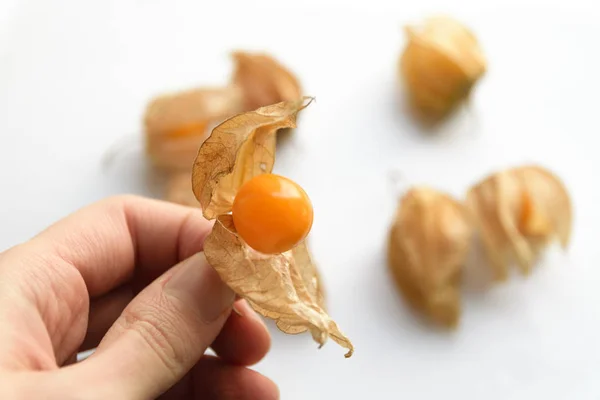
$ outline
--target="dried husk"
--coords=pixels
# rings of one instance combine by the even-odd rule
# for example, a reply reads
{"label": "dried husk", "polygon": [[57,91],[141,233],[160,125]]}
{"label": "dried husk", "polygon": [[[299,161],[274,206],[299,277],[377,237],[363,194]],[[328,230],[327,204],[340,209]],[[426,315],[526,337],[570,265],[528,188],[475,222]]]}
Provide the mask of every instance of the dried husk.
{"label": "dried husk", "polygon": [[283,102],[233,116],[214,128],[209,138],[205,140],[197,153],[192,173],[193,191],[200,203],[206,218],[211,219],[230,212],[237,190],[247,181],[258,174],[271,172],[275,161],[276,133],[280,129],[296,127],[296,115],[310,103],[310,97]]}
{"label": "dried husk", "polygon": [[483,76],[486,70],[486,60],[476,38],[470,30],[459,22],[452,18],[444,16],[436,16],[425,20],[421,26],[407,26],[405,30],[408,41],[406,48],[400,58],[399,69],[408,90],[409,96],[414,107],[424,116],[436,119],[442,118],[455,109],[458,104],[467,99],[477,81]]}
{"label": "dried husk", "polygon": [[240,296],[246,299],[255,310],[264,316],[275,320],[278,328],[287,334],[296,334],[309,331],[315,341],[322,346],[329,337],[347,349],[346,357],[351,357],[353,350],[352,344],[341,332],[336,324],[319,304],[318,276],[310,270],[314,268],[311,262],[306,245],[302,243],[289,252],[276,255],[265,255],[255,251],[243,243],[237,235],[230,215],[222,215],[217,220],[211,233],[205,241],[204,250],[208,261],[216,270],[224,281]]}
{"label": "dried husk", "polygon": [[302,90],[299,82],[295,76],[285,67],[273,58],[267,54],[237,51],[232,54],[235,63],[235,67],[232,80],[233,84],[242,89],[245,97],[245,110],[253,110],[265,106],[285,101],[290,101],[302,97]]}
{"label": "dried husk", "polygon": [[324,311],[327,311],[325,299],[325,293],[324,288],[320,274],[314,262],[311,258],[306,239],[303,242],[291,250],[293,258],[298,265],[302,266],[299,270],[301,276],[307,291],[310,295],[312,300]]}
{"label": "dried husk", "polygon": [[392,274],[401,292],[412,307],[428,316],[431,320],[442,326],[455,327],[458,323],[461,311],[461,298],[459,288],[462,272],[468,253],[472,232],[466,212],[460,203],[448,195],[427,187],[416,187],[409,190],[400,200],[389,236],[388,247],[388,263]]}
{"label": "dried husk", "polygon": [[266,255],[253,250],[237,235],[230,213],[237,190],[248,180],[259,174],[272,172],[275,156],[276,134],[278,130],[295,127],[297,113],[310,104],[311,98],[301,98],[264,107],[229,118],[214,129],[211,135],[200,147],[192,173],[193,194],[198,199],[206,219],[216,219],[213,229],[204,244],[204,251],[209,262],[229,286],[258,312],[264,316],[275,320],[278,328],[287,334],[297,334],[308,330],[316,342],[323,345],[329,337],[348,350],[346,358],[353,354],[353,346],[325,311],[322,284],[305,242],[282,254]]}
{"label": "dried husk", "polygon": [[492,174],[473,186],[468,192],[466,204],[481,236],[496,279],[500,281],[507,279],[510,264],[516,262],[523,274],[527,275],[543,250],[554,240],[558,240],[563,249],[567,248],[570,240],[572,224],[572,210],[571,201],[566,188],[557,176],[543,167],[533,165],[512,168]]}
{"label": "dried husk", "polygon": [[182,205],[193,207],[199,207],[200,205],[198,201],[195,197],[192,191],[191,173],[186,171],[184,172],[180,172],[172,173],[168,178],[165,193],[165,200],[171,202]]}
{"label": "dried husk", "polygon": [[148,104],[144,118],[144,123],[146,136],[146,151],[149,158],[154,165],[169,170],[184,170],[189,171],[200,145],[209,134],[213,125],[241,111],[243,107],[243,93],[238,87],[226,87],[222,88],[208,88],[194,89],[163,95],[154,99]]}

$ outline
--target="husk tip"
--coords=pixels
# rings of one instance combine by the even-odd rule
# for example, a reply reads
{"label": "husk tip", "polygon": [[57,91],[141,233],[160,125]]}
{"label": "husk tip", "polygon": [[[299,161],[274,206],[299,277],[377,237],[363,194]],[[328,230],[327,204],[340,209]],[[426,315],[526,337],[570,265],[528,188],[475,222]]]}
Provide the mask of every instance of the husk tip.
{"label": "husk tip", "polygon": [[405,36],[409,39],[412,39],[415,35],[415,27],[411,25],[405,25],[400,29],[404,32]]}
{"label": "husk tip", "polygon": [[308,96],[304,95],[306,96],[302,96],[299,102],[300,105],[299,110],[301,110],[309,106],[311,103],[316,102],[316,97],[314,96]]}

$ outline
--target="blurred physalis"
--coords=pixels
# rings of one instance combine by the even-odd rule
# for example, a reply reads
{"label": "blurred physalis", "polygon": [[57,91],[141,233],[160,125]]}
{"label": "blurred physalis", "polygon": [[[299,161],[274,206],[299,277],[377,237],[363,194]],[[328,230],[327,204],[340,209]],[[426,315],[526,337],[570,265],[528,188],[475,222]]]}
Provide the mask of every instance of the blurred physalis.
{"label": "blurred physalis", "polygon": [[301,86],[298,80],[291,71],[269,55],[264,53],[252,53],[237,51],[232,54],[235,64],[232,80],[232,84],[239,87],[243,90],[245,106],[245,111],[249,111],[261,107],[285,101],[291,101],[300,98],[302,94]]}
{"label": "blurred physalis", "polygon": [[437,120],[446,116],[468,97],[477,81],[482,77],[486,70],[486,61],[477,39],[469,29],[453,18],[442,16],[427,18],[420,26],[407,26],[405,30],[408,42],[399,60],[399,69],[400,75],[405,85],[411,102],[417,113],[426,118],[433,120]]}
{"label": "blurred physalis", "polygon": [[209,88],[194,89],[162,95],[154,99],[148,104],[144,118],[146,145],[146,151],[149,158],[154,165],[168,170],[182,170],[189,171],[201,143],[208,135],[213,125],[241,111],[243,107],[243,93],[239,88],[231,87]]}
{"label": "blurred physalis", "polygon": [[460,284],[464,265],[470,248],[471,230],[466,213],[462,205],[450,196],[427,187],[416,187],[409,190],[400,200],[388,239],[388,262],[391,273],[399,289],[409,304],[426,315],[433,321],[445,327],[453,327],[458,324],[461,308]]}
{"label": "blurred physalis", "polygon": [[563,249],[567,248],[570,240],[572,224],[572,209],[570,197],[565,187],[559,178],[551,172],[539,166],[521,166],[494,173],[473,186],[468,193],[466,204],[475,225],[480,234],[495,275],[496,280],[502,281],[507,278],[509,264],[516,261],[523,273],[528,274],[539,255],[553,239],[558,239]]}

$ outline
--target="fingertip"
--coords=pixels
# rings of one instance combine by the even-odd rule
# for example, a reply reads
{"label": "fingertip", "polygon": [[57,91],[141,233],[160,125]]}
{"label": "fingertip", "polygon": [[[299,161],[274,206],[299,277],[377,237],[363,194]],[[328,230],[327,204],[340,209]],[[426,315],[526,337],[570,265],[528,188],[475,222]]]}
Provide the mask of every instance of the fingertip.
{"label": "fingertip", "polygon": [[216,353],[224,360],[232,364],[243,365],[253,365],[260,361],[268,352],[271,346],[271,336],[265,324],[258,314],[251,308],[245,300],[242,299],[235,302],[235,309],[238,311],[231,313],[221,332],[211,346]]}
{"label": "fingertip", "polygon": [[204,356],[194,368],[193,373],[193,378],[194,392],[198,398],[207,399],[234,400],[252,400],[256,399],[267,400],[278,400],[280,397],[279,389],[273,381],[259,373],[242,366],[231,365],[224,361],[218,358],[209,356]]}

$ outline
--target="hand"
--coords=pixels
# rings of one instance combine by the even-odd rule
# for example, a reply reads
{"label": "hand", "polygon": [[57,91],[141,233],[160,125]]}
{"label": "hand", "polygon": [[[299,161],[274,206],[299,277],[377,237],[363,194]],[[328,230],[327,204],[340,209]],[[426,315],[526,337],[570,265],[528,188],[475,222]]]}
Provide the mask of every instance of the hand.
{"label": "hand", "polygon": [[[159,397],[166,399],[278,399],[278,390],[270,380],[245,367],[259,361],[269,350],[270,337],[264,323],[243,300],[235,302],[236,313],[231,313],[235,295],[207,263],[202,251],[203,242],[211,227],[199,210],[148,199],[127,196],[109,199],[80,210],[31,239],[0,254],[0,399],[151,399]],[[97,347],[96,351],[86,360],[75,363],[77,352]],[[209,345],[219,357],[203,355]]]}

